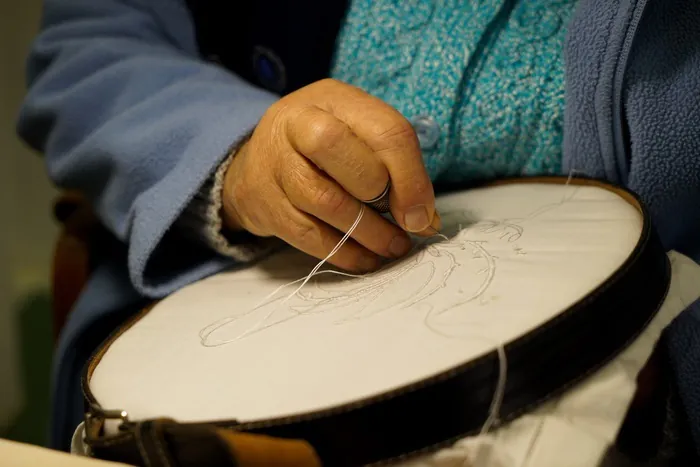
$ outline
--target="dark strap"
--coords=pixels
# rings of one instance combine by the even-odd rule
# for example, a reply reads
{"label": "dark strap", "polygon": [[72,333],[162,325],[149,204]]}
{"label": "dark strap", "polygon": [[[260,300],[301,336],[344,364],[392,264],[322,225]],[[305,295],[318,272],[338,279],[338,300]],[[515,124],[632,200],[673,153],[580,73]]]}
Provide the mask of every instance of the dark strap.
{"label": "dark strap", "polygon": [[298,440],[278,439],[266,436],[243,433],[210,425],[180,424],[168,419],[157,419],[129,425],[117,436],[86,440],[94,456],[104,460],[109,460],[137,466],[154,467],[317,467],[321,465],[317,455],[307,442]]}
{"label": "dark strap", "polygon": [[135,427],[134,434],[137,447],[142,458],[149,467],[171,467],[174,465],[172,456],[169,451],[169,446],[165,439],[164,427],[167,423],[158,419],[141,423]]}

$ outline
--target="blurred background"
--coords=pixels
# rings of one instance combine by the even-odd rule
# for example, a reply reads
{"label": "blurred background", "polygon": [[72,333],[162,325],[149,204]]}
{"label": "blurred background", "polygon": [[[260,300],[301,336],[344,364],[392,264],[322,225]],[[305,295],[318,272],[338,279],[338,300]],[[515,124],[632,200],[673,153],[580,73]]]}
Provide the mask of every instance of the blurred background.
{"label": "blurred background", "polygon": [[25,91],[24,64],[27,51],[39,24],[41,0],[24,0],[20,2],[3,1],[0,5],[0,350],[0,437],[38,444],[45,443],[47,433],[50,360],[53,344],[51,332],[49,289],[50,260],[58,229],[51,216],[51,207],[56,193],[47,179],[41,158],[23,145],[14,134],[15,117]]}

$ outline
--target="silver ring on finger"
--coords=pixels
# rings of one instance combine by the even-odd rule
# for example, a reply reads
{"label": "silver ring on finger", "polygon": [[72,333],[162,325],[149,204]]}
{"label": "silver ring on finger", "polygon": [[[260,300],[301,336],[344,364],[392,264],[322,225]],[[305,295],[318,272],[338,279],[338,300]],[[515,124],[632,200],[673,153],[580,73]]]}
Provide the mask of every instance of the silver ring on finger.
{"label": "silver ring on finger", "polygon": [[378,196],[371,200],[365,201],[363,202],[376,211],[380,213],[385,213],[390,211],[390,191],[391,183],[392,182],[388,181],[382,193]]}

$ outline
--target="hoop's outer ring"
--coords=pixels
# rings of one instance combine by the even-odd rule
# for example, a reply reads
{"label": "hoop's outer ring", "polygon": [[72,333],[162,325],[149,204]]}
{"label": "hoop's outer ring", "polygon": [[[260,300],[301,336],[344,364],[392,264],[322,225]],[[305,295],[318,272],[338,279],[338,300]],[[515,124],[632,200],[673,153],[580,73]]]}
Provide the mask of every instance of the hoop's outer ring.
{"label": "hoop's outer ring", "polygon": [[[394,461],[434,449],[479,431],[486,420],[498,380],[499,360],[495,351],[432,377],[388,392],[329,409],[288,417],[240,423],[234,420],[191,423],[170,423],[164,433],[171,454],[180,459],[196,457],[194,461],[178,464],[184,467],[199,466],[206,457],[202,450],[192,450],[192,446],[203,442],[201,426],[307,441],[314,449],[324,466],[356,466]],[[647,210],[634,193],[607,183],[583,178],[575,178],[569,184],[595,186],[615,192],[638,209],[643,219],[642,234],[629,257],[609,279],[549,321],[505,346],[508,362],[507,382],[501,407],[501,421],[508,421],[552,398],[612,360],[644,330],[665,299],[671,279],[669,259],[653,227]],[[96,458],[139,465],[140,459],[137,431],[148,422],[127,425],[118,435],[87,437],[86,441]],[[82,382],[86,402],[89,407],[101,407],[89,388],[89,381],[102,356],[116,339],[149,310],[144,308],[143,313],[119,329],[98,348],[85,367]],[[493,183],[537,183],[566,184],[566,177],[530,177]]]}

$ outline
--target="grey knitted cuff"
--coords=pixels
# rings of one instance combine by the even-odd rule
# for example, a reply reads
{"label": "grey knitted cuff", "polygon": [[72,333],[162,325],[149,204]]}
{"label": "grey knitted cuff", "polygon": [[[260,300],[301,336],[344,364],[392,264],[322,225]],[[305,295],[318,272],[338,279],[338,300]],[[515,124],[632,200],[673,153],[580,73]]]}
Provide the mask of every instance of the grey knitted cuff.
{"label": "grey knitted cuff", "polygon": [[229,166],[238,149],[246,139],[234,146],[227,157],[219,166],[215,172],[200,189],[180,217],[178,221],[178,226],[188,237],[205,245],[219,254],[243,262],[252,261],[268,253],[280,243],[273,238],[260,238],[246,232],[239,232],[229,233],[225,231],[221,214],[223,203],[223,188],[225,176]]}

